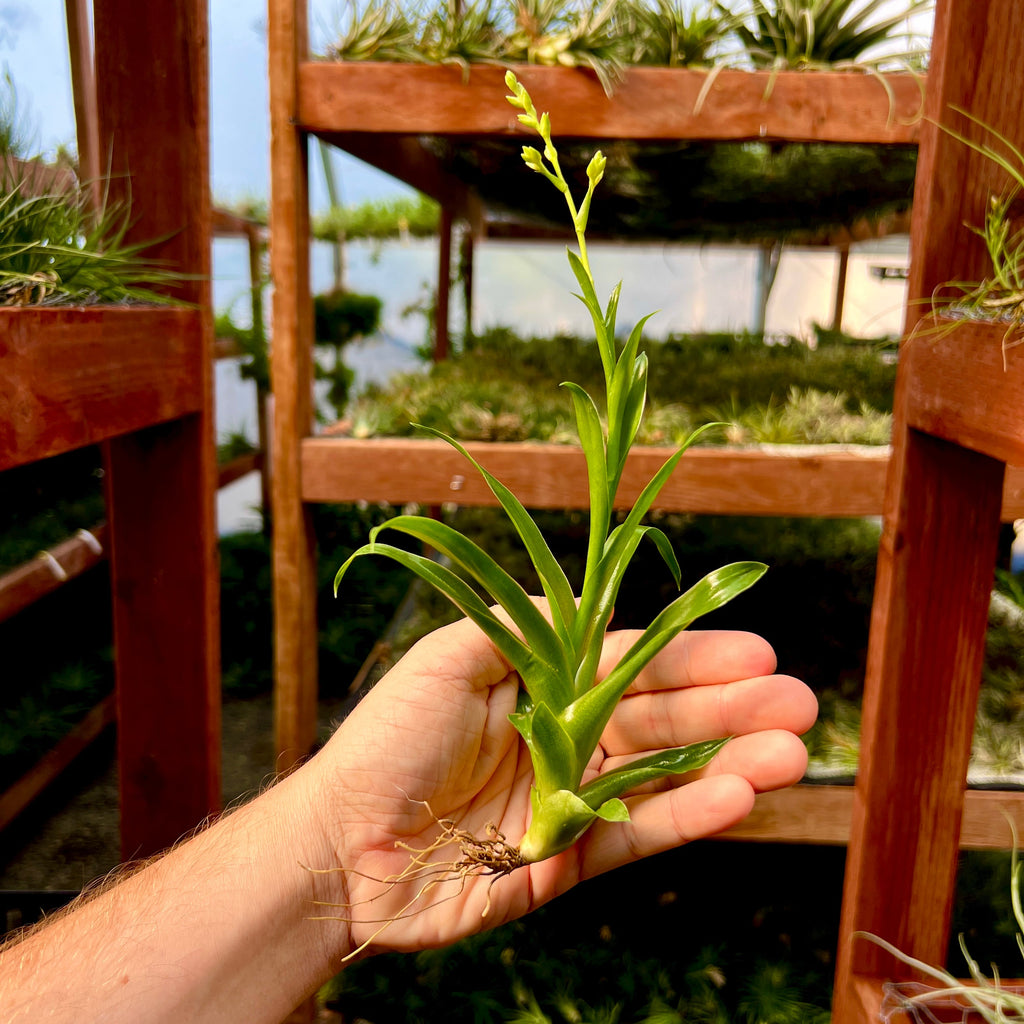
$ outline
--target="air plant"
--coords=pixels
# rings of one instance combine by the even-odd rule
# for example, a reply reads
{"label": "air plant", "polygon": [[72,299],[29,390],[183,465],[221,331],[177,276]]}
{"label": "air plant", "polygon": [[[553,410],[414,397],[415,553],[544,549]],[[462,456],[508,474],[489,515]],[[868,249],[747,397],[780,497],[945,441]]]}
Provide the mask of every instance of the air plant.
{"label": "air plant", "polygon": [[606,92],[610,94],[625,68],[632,42],[628,33],[624,31],[619,4],[612,0],[590,0],[578,5],[561,0],[515,0],[514,9],[516,28],[507,41],[505,57],[509,60],[570,67],[589,67],[595,72]]}
{"label": "air plant", "polygon": [[351,4],[351,13],[347,27],[338,33],[336,41],[327,47],[327,59],[344,61],[363,60],[410,62],[421,62],[425,60],[418,47],[417,27],[399,6],[390,0],[375,0],[364,7],[357,4]]}
{"label": "air plant", "polygon": [[[958,979],[946,970],[913,957],[872,933],[860,932],[858,936],[870,940],[905,964],[931,980],[933,984],[912,983],[887,985],[882,1009],[883,1019],[888,1020],[898,1011],[913,1020],[923,1022],[952,1019],[950,1012],[956,1012],[962,1020],[974,1019],[992,1023],[1024,1020],[1024,992],[1019,988],[1005,986],[995,965],[991,965],[993,977],[987,977],[968,949],[963,934],[958,940],[971,980]],[[1021,900],[1022,865],[1019,857],[1016,828],[1008,818],[1012,836],[1010,897],[1013,917],[1017,927],[1017,944],[1024,954],[1024,907]]]}
{"label": "air plant", "polygon": [[[754,18],[754,28],[741,23],[736,30],[752,61],[757,67],[793,68],[841,64],[862,61],[872,49],[892,39],[894,30],[911,16],[931,9],[933,0],[906,0],[898,12],[876,18],[878,11],[889,6],[889,0],[871,0],[863,4],[854,0],[750,0],[750,12]],[[909,54],[887,54],[885,59],[898,59]],[[723,14],[731,13],[717,4]]]}
{"label": "air plant", "polygon": [[739,19],[724,12],[716,13],[709,3],[701,10],[679,0],[654,0],[650,4],[638,0],[631,4],[631,15],[636,25],[636,48],[631,60],[633,64],[678,67],[706,65],[712,60],[715,50],[737,26]]}
{"label": "air plant", "polygon": [[937,312],[944,311],[957,316],[1005,322],[1007,326],[1003,338],[1004,366],[1008,349],[1024,342],[1024,227],[1020,226],[1020,196],[1024,186],[1024,153],[1006,137],[961,109],[953,106],[954,110],[983,129],[994,142],[976,142],[948,127],[940,125],[941,130],[997,165],[1010,178],[1010,185],[1002,194],[990,196],[982,226],[972,229],[984,240],[991,273],[981,282],[951,282],[943,286],[957,295],[935,299],[933,304]]}
{"label": "air plant", "polygon": [[[578,596],[533,519],[510,490],[475,461],[458,441],[437,430],[429,431],[461,452],[476,468],[515,527],[539,579],[547,604],[547,615],[486,551],[448,525],[423,516],[399,515],[371,532],[369,543],[356,550],[337,572],[334,592],[355,559],[372,554],[389,556],[435,587],[477,625],[516,669],[522,683],[518,707],[511,720],[529,750],[534,772],[530,826],[516,846],[501,835],[473,838],[447,822],[441,840],[462,845],[462,859],[451,863],[451,878],[481,873],[498,876],[568,849],[598,820],[624,822],[630,817],[621,796],[641,785],[669,775],[686,773],[707,765],[728,739],[697,743],[651,755],[582,783],[585,769],[618,702],[646,664],[697,617],[716,609],[753,584],[767,568],[759,562],[735,563],[708,574],[659,613],[613,669],[598,682],[598,662],[623,575],[643,538],[653,541],[679,586],[681,578],[679,563],[664,532],[642,521],[687,449],[709,425],[694,432],[651,479],[621,522],[613,526],[615,495],[644,411],[647,383],[647,355],[639,349],[647,316],[636,323],[620,350],[615,336],[619,285],[602,307],[590,268],[585,235],[592,199],[606,164],[600,151],[588,163],[586,192],[578,207],[560,167],[547,113],[538,114],[525,88],[510,71],[505,80],[520,121],[543,139],[543,152],[527,145],[522,151],[523,162],[565,195],[579,249],[568,253],[569,262],[593,322],[606,392],[604,425],[596,402],[580,385],[567,383],[589,479],[590,523],[584,578]],[[452,566],[378,540],[384,530],[398,531],[430,546]],[[426,865],[414,855],[411,873]],[[481,598],[465,577],[479,585],[487,599]],[[498,605],[511,624],[491,607]]]}
{"label": "air plant", "polygon": [[150,243],[129,243],[124,239],[131,222],[128,203],[108,203],[95,211],[87,190],[76,188],[33,195],[15,175],[0,175],[0,306],[42,304],[146,302],[166,303],[173,301],[153,287],[182,280],[182,276],[141,255]]}

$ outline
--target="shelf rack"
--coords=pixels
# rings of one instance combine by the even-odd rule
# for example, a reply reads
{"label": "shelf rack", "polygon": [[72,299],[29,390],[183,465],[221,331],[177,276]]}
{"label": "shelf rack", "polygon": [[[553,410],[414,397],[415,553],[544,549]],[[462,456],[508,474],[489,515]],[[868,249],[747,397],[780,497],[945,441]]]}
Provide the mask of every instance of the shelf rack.
{"label": "shelf rack", "polygon": [[[836,1022],[872,1020],[878,1004],[863,996],[884,973],[902,974],[861,946],[850,960],[851,930],[873,926],[894,941],[910,940],[911,953],[942,959],[958,848],[1007,845],[1004,811],[1024,823],[1024,797],[1014,793],[963,793],[997,525],[1021,512],[1021,474],[1002,463],[1023,465],[1017,385],[1002,377],[1000,346],[992,330],[979,327],[906,346],[901,364],[893,455],[834,448],[813,452],[699,450],[688,454],[666,493],[664,507],[691,511],[840,517],[887,513],[872,631],[871,697],[866,708],[861,777],[855,788],[801,786],[764,797],[734,837],[851,844]],[[430,442],[326,439],[312,436],[306,141],[315,134],[437,198],[444,205],[440,281],[447,281],[445,234],[458,216],[480,229],[487,219],[479,197],[446,170],[436,143],[518,137],[522,130],[505,102],[501,69],[359,64],[341,65],[310,61],[302,0],[271,0],[270,15],[275,434],[275,602],[277,649],[277,742],[283,765],[305,756],[312,743],[316,655],[310,502],[356,500],[488,502],[466,465]],[[886,76],[889,92],[867,73],[721,72],[710,86],[703,71],[630,69],[611,100],[587,71],[526,66],[515,69],[540,108],[577,139],[802,141],[904,144],[929,141],[919,158],[910,294],[927,299],[940,282],[980,275],[979,242],[963,224],[985,208],[969,201],[995,186],[988,170],[921,119],[919,81],[907,75]],[[1012,0],[940,0],[926,108],[935,119],[955,100],[1019,140],[1021,62]],[[575,450],[523,444],[470,446],[482,464],[514,489],[527,506],[586,506],[583,459]],[[634,451],[626,480],[643,478],[667,452]],[[924,307],[910,305],[911,327]]]}
{"label": "shelf rack", "polygon": [[[109,160],[111,201],[131,199],[133,240],[163,239],[148,254],[191,276],[174,291],[181,307],[0,309],[0,471],[95,443],[103,443],[114,617],[122,855],[126,860],[163,850],[218,808],[220,799],[218,593],[215,515],[216,468],[213,425],[207,86],[207,12],[204,0],[180,0],[141,8],[127,0],[93,0],[94,58],[74,63],[76,84],[94,85],[98,146]],[[73,49],[78,57],[88,20],[82,3],[72,0],[67,13]],[[82,156],[96,153],[96,140],[82,137]]]}
{"label": "shelf rack", "polygon": [[[1020,145],[1024,124],[1019,98],[1024,79],[1018,5],[1011,0],[942,0],[937,4],[925,123],[922,128],[912,229],[907,328],[898,370],[894,419],[894,452],[889,472],[864,697],[861,765],[855,795],[845,886],[833,1012],[835,1024],[877,1020],[883,981],[910,979],[908,968],[856,933],[870,931],[922,961],[942,965],[946,955],[960,841],[966,823],[965,782],[979,682],[1006,464],[1024,464],[1024,351],[1002,351],[1006,324],[936,324],[927,317],[927,301],[945,281],[980,281],[988,275],[984,245],[968,225],[982,223],[991,195],[1002,195],[1007,183],[1000,169],[937,127],[950,124],[980,139],[981,129],[957,118],[957,107]],[[1007,809],[1021,829],[1020,799]],[[1010,825],[1003,821],[1003,844],[1010,845]]]}

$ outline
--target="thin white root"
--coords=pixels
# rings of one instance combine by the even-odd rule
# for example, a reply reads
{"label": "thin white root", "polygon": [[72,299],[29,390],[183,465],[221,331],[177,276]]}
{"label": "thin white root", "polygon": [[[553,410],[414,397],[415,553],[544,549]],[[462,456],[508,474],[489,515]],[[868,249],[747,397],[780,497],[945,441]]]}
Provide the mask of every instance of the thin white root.
{"label": "thin white root", "polygon": [[[435,819],[442,830],[437,838],[426,847],[420,848],[398,841],[395,847],[409,852],[409,863],[399,872],[380,878],[353,869],[342,867],[322,869],[306,868],[311,874],[327,874],[339,871],[380,883],[382,890],[369,898],[352,903],[313,901],[314,906],[348,910],[374,902],[384,897],[403,884],[422,883],[414,894],[396,913],[385,918],[358,921],[349,915],[317,915],[309,920],[336,920],[348,923],[373,924],[379,925],[366,940],[341,959],[344,964],[363,952],[393,923],[410,918],[428,908],[420,905],[437,887],[455,882],[458,888],[438,902],[453,900],[463,893],[468,879],[481,876],[491,876],[491,884],[526,863],[517,850],[493,824],[487,824],[483,839],[459,827],[451,819]],[[439,851],[456,846],[460,856],[450,861],[431,860]],[[490,885],[481,917],[487,917],[491,906]]]}

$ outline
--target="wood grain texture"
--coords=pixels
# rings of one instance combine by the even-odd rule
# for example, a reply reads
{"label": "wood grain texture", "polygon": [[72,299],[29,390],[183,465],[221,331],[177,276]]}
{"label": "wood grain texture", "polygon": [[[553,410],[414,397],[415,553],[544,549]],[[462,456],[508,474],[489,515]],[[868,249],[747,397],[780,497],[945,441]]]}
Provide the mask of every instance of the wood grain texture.
{"label": "wood grain texture", "polygon": [[[881,515],[889,453],[887,448],[850,448],[835,446],[790,446],[753,450],[695,449],[687,453],[655,503],[659,509],[711,514],[844,517]],[[401,438],[359,440],[317,437],[302,442],[302,496],[312,502],[384,501],[394,503],[497,505],[496,499],[471,464],[444,442]],[[528,508],[583,508],[589,505],[585,463],[579,448],[530,442],[466,442],[469,453],[510,488]],[[630,455],[617,498],[617,507],[628,507],[669,455],[667,448],[635,448]],[[1024,470],[1015,468],[1007,472],[1002,514],[1004,522],[1024,516]]]}
{"label": "wood grain texture", "polygon": [[1020,96],[1024,80],[1019,4],[1011,0],[941,0],[937,5],[924,125],[921,133],[912,229],[907,325],[912,337],[898,371],[894,413],[893,452],[871,630],[862,727],[862,755],[848,856],[833,1011],[834,1024],[860,1024],[874,1018],[876,978],[907,977],[908,969],[872,945],[852,941],[856,930],[872,931],[926,962],[941,963],[945,957],[962,819],[965,771],[973,724],[1004,479],[1003,459],[1019,454],[1019,429],[1010,421],[1019,404],[1015,373],[998,379],[994,372],[1002,354],[968,334],[937,339],[918,324],[929,313],[932,294],[947,281],[980,279],[987,272],[984,247],[971,228],[981,224],[990,195],[1005,185],[995,167],[938,127],[947,124],[976,138],[981,134],[953,109],[961,108],[1019,143],[1024,129]]}
{"label": "wood grain texture", "polygon": [[[809,451],[794,445],[791,451],[777,449],[773,452],[694,449],[686,454],[656,503],[658,508],[724,514],[853,516],[879,514],[887,462],[886,449],[846,450],[821,446]],[[313,438],[303,442],[302,492],[307,501],[418,501],[424,503],[496,504],[496,500],[472,465],[443,441],[402,439],[352,440]],[[527,508],[568,508],[589,506],[585,461],[578,447],[533,443],[470,442],[465,445],[470,454],[511,489]],[[669,448],[635,448],[629,456],[615,504],[627,508],[671,453]]]}
{"label": "wood grain texture", "polygon": [[307,48],[305,5],[291,0],[272,0],[269,6],[268,37],[270,79],[271,177],[273,184],[270,209],[271,247],[271,274],[274,281],[271,371],[274,400],[271,485],[273,520],[275,667],[275,725],[278,771],[287,771],[310,753],[316,735],[317,655],[315,539],[308,509],[303,504],[300,481],[300,441],[312,430],[312,310],[309,280],[309,213],[307,187],[308,159],[306,134],[295,129],[296,74],[299,57]]}
{"label": "wood grain texture", "polygon": [[[923,81],[902,73],[885,78],[894,98],[892,104],[884,86],[872,75],[858,72],[780,72],[773,77],[764,72],[720,71],[711,83],[701,104],[701,93],[708,85],[708,72],[688,69],[631,68],[609,98],[590,70],[515,64],[512,68],[530,92],[538,110],[548,110],[562,138],[657,140],[773,140],[907,144],[918,140]],[[297,123],[311,132],[358,132],[402,135],[487,136],[517,135],[525,132],[505,98],[504,67],[472,67],[466,80],[459,68],[409,64],[309,62],[299,65]]]}
{"label": "wood grain texture", "polygon": [[1003,350],[1006,325],[941,321],[932,326],[922,324],[920,330],[903,344],[901,354],[907,425],[1015,465],[1024,464],[1024,347]]}
{"label": "wood grain texture", "polygon": [[[201,398],[196,412],[106,441],[105,456],[117,681],[122,857],[131,858],[158,852],[191,830],[220,807],[220,719],[219,588],[215,498],[217,481],[213,419],[211,280],[211,214],[209,160],[207,6],[204,0],[185,0],[140,6],[131,0],[93,0],[99,143],[110,167],[112,196],[131,200],[131,239],[141,243],[156,240],[146,252],[189,276],[168,290],[195,306],[201,335],[201,355],[194,384]],[[142,328],[135,342],[143,348],[154,331]]]}
{"label": "wood grain texture", "polygon": [[0,309],[0,470],[41,459],[200,410],[204,404],[204,333],[200,313],[183,308],[93,308],[81,309],[49,308]]}
{"label": "wood grain texture", "polygon": [[106,525],[102,522],[83,536],[86,531],[81,531],[49,549],[47,553],[57,566],[48,559],[37,557],[0,576],[0,622],[4,621],[48,594],[60,588],[64,583],[81,575],[106,559],[108,539]]}

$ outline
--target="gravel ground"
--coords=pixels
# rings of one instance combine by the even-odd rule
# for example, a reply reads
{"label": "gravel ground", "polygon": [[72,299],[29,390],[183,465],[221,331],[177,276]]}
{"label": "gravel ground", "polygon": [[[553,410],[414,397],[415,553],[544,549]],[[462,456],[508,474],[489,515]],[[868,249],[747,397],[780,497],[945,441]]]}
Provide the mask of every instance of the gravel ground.
{"label": "gravel ground", "polygon": [[[78,890],[91,881],[104,876],[117,865],[119,854],[118,794],[112,730],[78,760],[50,789],[0,836],[0,890]],[[226,699],[223,709],[223,799],[226,807],[258,792],[273,776],[274,757],[272,698],[269,694],[245,699]],[[329,734],[332,717],[338,713],[338,704],[321,706],[321,733]]]}

